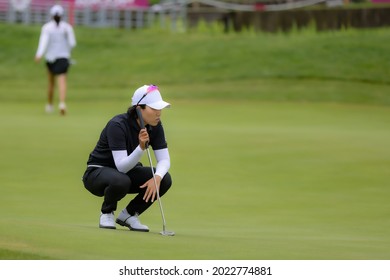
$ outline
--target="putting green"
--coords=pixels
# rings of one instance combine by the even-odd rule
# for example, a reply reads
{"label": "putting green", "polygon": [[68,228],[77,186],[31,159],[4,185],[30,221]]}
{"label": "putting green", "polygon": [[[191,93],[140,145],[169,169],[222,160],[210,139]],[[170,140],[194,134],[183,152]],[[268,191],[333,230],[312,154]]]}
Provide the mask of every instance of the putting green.
{"label": "putting green", "polygon": [[[166,196],[162,198],[168,229],[177,232],[175,237],[160,236],[162,224],[157,203],[140,219],[151,228],[150,234],[131,232],[124,228],[116,230],[104,230],[97,228],[101,199],[90,195],[83,187],[80,179],[89,153],[95,144],[103,126],[111,116],[122,111],[124,107],[120,102],[89,102],[69,103],[69,115],[63,118],[57,115],[45,115],[41,103],[0,103],[0,118],[2,157],[0,164],[2,188],[0,199],[1,218],[0,258],[5,259],[282,259],[390,259],[390,211],[388,206],[390,158],[390,108],[378,106],[294,103],[269,103],[257,101],[232,102],[219,100],[196,101],[170,100],[174,106],[164,112],[163,118],[172,160],[171,172],[174,184]],[[118,211],[128,203],[129,196],[119,203]]]}

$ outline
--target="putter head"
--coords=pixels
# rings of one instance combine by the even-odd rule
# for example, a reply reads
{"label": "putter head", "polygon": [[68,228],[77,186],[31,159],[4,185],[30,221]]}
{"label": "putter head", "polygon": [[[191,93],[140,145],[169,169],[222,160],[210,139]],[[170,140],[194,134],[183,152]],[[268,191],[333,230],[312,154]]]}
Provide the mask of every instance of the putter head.
{"label": "putter head", "polygon": [[160,232],[161,235],[166,236],[173,236],[176,234],[172,231],[168,231],[164,230]]}

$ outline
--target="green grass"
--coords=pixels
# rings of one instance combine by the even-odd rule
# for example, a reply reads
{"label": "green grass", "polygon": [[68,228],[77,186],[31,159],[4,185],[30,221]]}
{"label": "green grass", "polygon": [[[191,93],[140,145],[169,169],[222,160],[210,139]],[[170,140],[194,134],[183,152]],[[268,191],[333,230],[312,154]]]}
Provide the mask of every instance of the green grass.
{"label": "green grass", "polygon": [[[222,106],[216,106],[218,102],[177,102],[175,107],[164,113],[172,156],[173,188],[163,200],[169,228],[178,234],[173,238],[164,238],[157,234],[161,229],[161,222],[157,205],[143,215],[143,219],[151,228],[152,234],[131,233],[126,230],[108,231],[97,229],[98,213],[101,201],[84,190],[80,180],[88,153],[95,142],[101,125],[122,103],[94,103],[86,117],[86,104],[72,103],[70,116],[64,118],[43,115],[39,107],[24,103],[2,106],[1,119],[21,111],[11,124],[1,123],[11,141],[2,141],[3,155],[8,161],[1,163],[3,190],[0,203],[8,215],[2,215],[2,247],[16,252],[57,259],[245,259],[385,259],[389,258],[388,184],[389,148],[390,133],[387,128],[390,120],[389,109],[354,106],[256,103],[244,102],[239,104],[224,102]],[[128,198],[119,204],[124,207]]]}
{"label": "green grass", "polygon": [[[390,82],[390,57],[387,46],[390,42],[390,35],[388,29],[335,32],[316,34],[310,31],[287,35],[254,34],[250,33],[240,34],[197,33],[183,34],[173,34],[162,31],[151,30],[134,32],[114,29],[95,29],[77,28],[76,33],[79,45],[74,52],[74,58],[77,62],[71,72],[71,87],[76,93],[70,97],[75,100],[108,99],[122,100],[131,94],[130,89],[138,86],[140,81],[155,83],[165,87],[168,96],[186,99],[214,96],[218,98],[226,96],[246,99],[275,100],[295,100],[351,102],[382,104],[390,104],[389,97],[385,90]],[[2,43],[6,51],[0,53],[1,68],[0,73],[3,88],[13,88],[17,84],[16,94],[0,94],[1,100],[17,101],[21,99],[25,100],[38,101],[42,99],[41,92],[47,81],[42,76],[44,72],[42,65],[38,66],[33,63],[39,32],[39,26],[28,27],[0,25],[3,36]]]}
{"label": "green grass", "polygon": [[[0,112],[1,146],[0,177],[2,193],[0,197],[0,259],[282,259],[373,259],[390,259],[389,195],[390,141],[389,55],[386,47],[390,37],[390,30],[354,31],[318,34],[308,32],[289,35],[219,34],[159,34],[153,31],[137,32],[81,28],[77,30],[79,47],[75,50],[75,59],[79,62],[71,70],[69,77],[68,116],[48,115],[43,112],[46,86],[43,66],[34,65],[33,59],[39,27],[11,26],[0,25],[4,52],[0,52]],[[103,126],[112,115],[126,111],[133,90],[137,85],[154,82],[160,85],[164,97],[172,103],[172,108],[162,113],[172,160],[171,172],[174,184],[163,200],[168,229],[176,232],[176,237],[164,237],[158,234],[162,226],[157,204],[141,216],[143,221],[151,228],[151,233],[134,233],[122,228],[115,231],[98,229],[98,221],[101,199],[90,195],[84,188],[81,181],[88,155],[95,144]],[[132,197],[128,196],[118,204],[121,210]]]}

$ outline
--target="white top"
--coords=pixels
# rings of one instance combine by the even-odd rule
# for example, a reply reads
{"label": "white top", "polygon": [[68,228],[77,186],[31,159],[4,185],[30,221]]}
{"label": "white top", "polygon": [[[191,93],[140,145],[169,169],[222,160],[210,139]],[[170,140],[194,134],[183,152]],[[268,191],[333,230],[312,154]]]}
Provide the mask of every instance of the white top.
{"label": "white top", "polygon": [[54,20],[51,21],[43,25],[40,36],[38,48],[36,53],[36,57],[42,57],[45,53],[45,57],[48,62],[53,62],[59,58],[70,58],[71,49],[76,46],[76,41],[73,29],[71,25],[64,21],[60,21],[58,26]]}

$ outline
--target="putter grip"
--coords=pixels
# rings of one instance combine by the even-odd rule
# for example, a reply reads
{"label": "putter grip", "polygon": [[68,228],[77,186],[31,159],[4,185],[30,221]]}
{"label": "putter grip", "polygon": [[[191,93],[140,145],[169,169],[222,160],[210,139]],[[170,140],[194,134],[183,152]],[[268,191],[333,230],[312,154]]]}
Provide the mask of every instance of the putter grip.
{"label": "putter grip", "polygon": [[[136,110],[137,114],[140,124],[141,129],[144,129],[145,127],[144,122],[142,116],[142,114],[139,107],[137,107]],[[145,148],[148,148],[149,145],[147,141],[145,144]]]}
{"label": "putter grip", "polygon": [[145,128],[145,127],[142,116],[140,109],[137,107],[136,110],[137,114],[140,124],[141,129]]}

